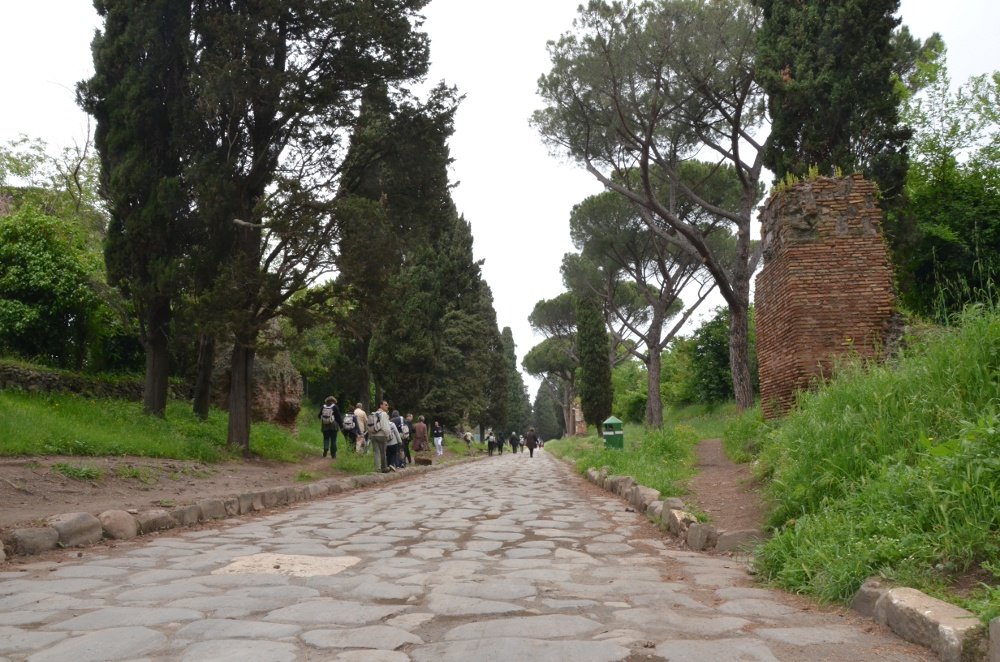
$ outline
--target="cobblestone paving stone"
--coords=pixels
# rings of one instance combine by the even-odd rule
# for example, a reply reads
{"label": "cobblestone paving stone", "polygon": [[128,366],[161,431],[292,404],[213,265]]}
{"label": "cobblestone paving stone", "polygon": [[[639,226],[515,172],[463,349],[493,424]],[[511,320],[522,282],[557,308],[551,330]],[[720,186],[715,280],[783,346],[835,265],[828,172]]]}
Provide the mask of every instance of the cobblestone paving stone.
{"label": "cobblestone paving stone", "polygon": [[619,499],[595,489],[541,451],[533,458],[511,454],[300,505],[276,514],[132,542],[110,550],[91,548],[80,558],[30,563],[0,574],[0,661],[202,660],[333,660],[363,662],[530,660],[589,662],[620,660],[722,661],[819,660],[932,660],[934,656],[847,612],[824,609],[785,594],[754,586],[740,562],[679,549]]}

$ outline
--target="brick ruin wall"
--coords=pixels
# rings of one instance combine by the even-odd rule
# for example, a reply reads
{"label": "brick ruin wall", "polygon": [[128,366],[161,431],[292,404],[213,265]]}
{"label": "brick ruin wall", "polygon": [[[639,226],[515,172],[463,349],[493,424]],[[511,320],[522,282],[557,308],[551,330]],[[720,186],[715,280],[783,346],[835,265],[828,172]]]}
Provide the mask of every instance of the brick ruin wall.
{"label": "brick ruin wall", "polygon": [[878,205],[875,186],[858,175],[840,178],[823,178],[801,183],[771,197],[760,215],[765,266],[756,278],[755,297],[761,400],[766,419],[785,414],[795,403],[796,392],[809,386],[816,378],[827,375],[836,358],[850,352],[866,359],[878,356],[885,348],[893,321],[895,299],[891,263],[880,229],[882,215]]}

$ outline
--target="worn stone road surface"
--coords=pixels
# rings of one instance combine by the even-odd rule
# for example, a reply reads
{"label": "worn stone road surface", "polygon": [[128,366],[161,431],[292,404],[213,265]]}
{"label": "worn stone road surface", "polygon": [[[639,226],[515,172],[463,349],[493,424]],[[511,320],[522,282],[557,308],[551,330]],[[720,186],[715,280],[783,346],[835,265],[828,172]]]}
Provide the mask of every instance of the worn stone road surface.
{"label": "worn stone road surface", "polygon": [[509,454],[381,486],[307,503],[277,514],[136,542],[111,550],[87,550],[84,558],[36,563],[0,575],[0,660],[60,661],[119,660],[325,660],[405,662],[670,660],[674,661],[865,660],[931,660],[933,656],[846,612],[823,610],[795,598],[753,586],[741,563],[676,549],[620,500],[594,488],[542,451],[534,457]]}

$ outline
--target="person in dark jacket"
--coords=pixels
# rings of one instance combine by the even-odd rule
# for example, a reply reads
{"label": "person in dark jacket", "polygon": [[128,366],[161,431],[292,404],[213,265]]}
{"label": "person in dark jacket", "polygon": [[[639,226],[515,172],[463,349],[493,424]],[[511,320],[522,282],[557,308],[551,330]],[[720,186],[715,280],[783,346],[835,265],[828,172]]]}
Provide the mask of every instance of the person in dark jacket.
{"label": "person in dark jacket", "polygon": [[525,437],[525,446],[528,448],[530,457],[533,457],[533,452],[538,445],[538,438],[534,428],[530,427]]}
{"label": "person in dark jacket", "polygon": [[318,417],[320,418],[323,437],[323,457],[326,457],[329,452],[332,459],[336,459],[337,451],[337,434],[342,422],[342,415],[340,411],[335,397],[329,396],[324,401],[319,412]]}

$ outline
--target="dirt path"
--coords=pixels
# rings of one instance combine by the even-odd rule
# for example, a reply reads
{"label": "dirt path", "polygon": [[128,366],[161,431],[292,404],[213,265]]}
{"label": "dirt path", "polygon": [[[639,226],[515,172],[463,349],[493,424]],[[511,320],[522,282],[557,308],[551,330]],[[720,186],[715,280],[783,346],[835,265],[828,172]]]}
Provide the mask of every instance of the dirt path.
{"label": "dirt path", "polygon": [[722,530],[760,528],[764,520],[764,507],[757,483],[753,478],[748,465],[734,463],[725,455],[721,439],[705,439],[695,448],[698,456],[697,474],[690,480],[688,486],[690,493],[686,500],[710,516],[712,524]]}

